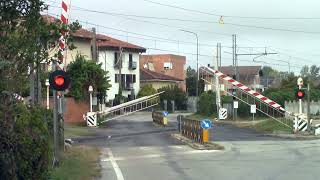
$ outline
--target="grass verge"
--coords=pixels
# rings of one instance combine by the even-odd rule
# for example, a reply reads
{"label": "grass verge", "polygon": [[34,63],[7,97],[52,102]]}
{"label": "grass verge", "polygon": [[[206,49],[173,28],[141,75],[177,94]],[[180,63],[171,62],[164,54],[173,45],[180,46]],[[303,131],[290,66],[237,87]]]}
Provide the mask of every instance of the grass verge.
{"label": "grass verge", "polygon": [[[273,133],[277,132],[286,133],[292,133],[292,128],[290,128],[272,119],[267,119],[269,120],[264,120],[253,125],[249,127],[261,132]],[[290,123],[289,126],[292,127],[293,127],[293,124]]]}
{"label": "grass verge", "polygon": [[199,114],[192,114],[185,117],[189,119],[198,120],[207,119],[214,120],[216,117],[212,115],[210,116],[206,116]]}
{"label": "grass verge", "polygon": [[70,149],[62,155],[60,163],[60,166],[52,170],[51,177],[50,179],[55,180],[90,180],[100,174],[100,169],[99,160],[100,152],[98,148],[86,146],[75,146]]}
{"label": "grass verge", "polygon": [[72,137],[83,136],[87,136],[94,135],[94,132],[90,131],[90,129],[83,127],[71,126],[69,125],[65,127],[65,129],[64,133],[65,137]]}

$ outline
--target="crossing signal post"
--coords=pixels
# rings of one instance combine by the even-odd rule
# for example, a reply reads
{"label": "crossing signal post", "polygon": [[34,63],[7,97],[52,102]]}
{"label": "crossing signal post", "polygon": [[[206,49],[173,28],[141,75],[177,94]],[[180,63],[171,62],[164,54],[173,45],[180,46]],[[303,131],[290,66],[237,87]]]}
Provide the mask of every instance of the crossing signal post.
{"label": "crossing signal post", "polygon": [[299,87],[297,92],[296,95],[299,100],[299,114],[302,114],[302,100],[305,94],[303,90],[302,89],[303,84],[303,80],[300,76],[297,80],[297,83],[298,87]]}
{"label": "crossing signal post", "polygon": [[49,83],[51,88],[57,91],[64,91],[69,87],[70,83],[70,78],[68,74],[65,71],[61,70],[55,70],[54,72],[50,73],[49,79]]}

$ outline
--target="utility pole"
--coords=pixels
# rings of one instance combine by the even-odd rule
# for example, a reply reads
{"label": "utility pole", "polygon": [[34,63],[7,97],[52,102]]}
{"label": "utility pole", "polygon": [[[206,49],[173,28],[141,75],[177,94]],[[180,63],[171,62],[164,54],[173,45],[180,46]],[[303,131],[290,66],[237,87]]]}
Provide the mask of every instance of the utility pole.
{"label": "utility pole", "polygon": [[181,31],[193,34],[194,36],[195,34],[197,47],[196,57],[197,55],[196,59],[197,63],[196,61],[197,74],[196,87],[196,101],[197,99],[196,108],[196,109],[198,113],[199,103],[199,61],[198,63],[199,59],[199,41],[198,34],[194,32],[182,29],[179,30]]}
{"label": "utility pole", "polygon": [[[119,70],[119,80],[118,78],[119,82],[119,93],[118,91],[119,96],[122,96],[122,82],[123,84],[122,80],[122,76],[121,78],[122,74],[122,64],[123,48],[121,47],[119,47],[119,54],[118,58],[117,63]],[[121,97],[120,100],[121,102]]]}
{"label": "utility pole", "polygon": [[[57,108],[58,110],[57,95],[57,91],[53,89],[53,126],[54,140],[54,144],[53,167],[58,166],[60,158],[59,155],[59,145],[58,138],[59,140],[58,133],[58,120],[57,113],[58,115]],[[52,63],[52,70],[55,71],[56,69],[56,63]]]}
{"label": "utility pole", "polygon": [[[216,98],[217,112],[217,116],[218,118],[216,119],[220,120],[219,114],[219,110],[221,106],[220,88],[219,80],[218,76],[215,76],[215,80],[216,94]],[[219,60],[221,60],[221,43],[217,43],[217,47],[216,52],[217,50],[216,54],[217,53],[214,64],[215,70],[219,70]]]}
{"label": "utility pole", "polygon": [[97,51],[97,45],[96,32],[96,28],[93,27],[92,30],[92,58],[94,62],[97,62],[98,59],[97,54],[98,56]]}
{"label": "utility pole", "polygon": [[[239,80],[238,66],[237,57],[237,51],[236,53],[237,47],[236,38],[236,34],[234,34],[232,35],[233,45],[232,44],[233,52],[233,74],[236,80]],[[234,108],[234,96],[233,99],[232,107],[233,115],[233,120],[237,120],[237,110],[238,109]],[[233,85],[232,88],[232,94],[235,95],[237,93],[235,88],[234,87]]]}
{"label": "utility pole", "polygon": [[308,131],[309,133],[311,129],[310,126],[311,128],[310,121],[310,80],[307,85],[307,118],[308,124],[307,129],[308,127]]}

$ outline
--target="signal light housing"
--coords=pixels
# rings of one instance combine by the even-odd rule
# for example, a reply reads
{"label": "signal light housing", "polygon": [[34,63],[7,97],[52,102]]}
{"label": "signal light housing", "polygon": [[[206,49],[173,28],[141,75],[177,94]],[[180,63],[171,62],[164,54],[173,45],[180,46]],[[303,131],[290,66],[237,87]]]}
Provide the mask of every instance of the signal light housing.
{"label": "signal light housing", "polygon": [[296,97],[299,99],[303,99],[305,95],[305,92],[303,90],[299,89],[298,90],[296,93]]}
{"label": "signal light housing", "polygon": [[57,91],[63,91],[67,89],[69,87],[70,83],[70,78],[66,72],[62,70],[57,70],[51,73],[50,74],[49,79],[49,83],[51,88]]}

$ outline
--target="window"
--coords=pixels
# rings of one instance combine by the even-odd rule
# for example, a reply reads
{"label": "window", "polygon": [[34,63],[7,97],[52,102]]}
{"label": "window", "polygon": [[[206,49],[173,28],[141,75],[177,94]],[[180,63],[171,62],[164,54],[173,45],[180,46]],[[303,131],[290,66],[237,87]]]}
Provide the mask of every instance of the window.
{"label": "window", "polygon": [[164,68],[165,70],[170,69],[172,69],[173,65],[172,66],[172,62],[164,62]]}
{"label": "window", "polygon": [[132,82],[135,83],[136,83],[136,76],[137,75],[133,74]]}
{"label": "window", "polygon": [[121,83],[124,84],[125,82],[125,74],[121,74]]}
{"label": "window", "polygon": [[118,60],[119,56],[120,56],[119,52],[115,52],[114,55],[114,64],[116,67]]}
{"label": "window", "polygon": [[132,75],[130,74],[126,74],[126,83],[132,83]]}
{"label": "window", "polygon": [[129,54],[129,64],[132,64],[133,58],[132,54]]}

